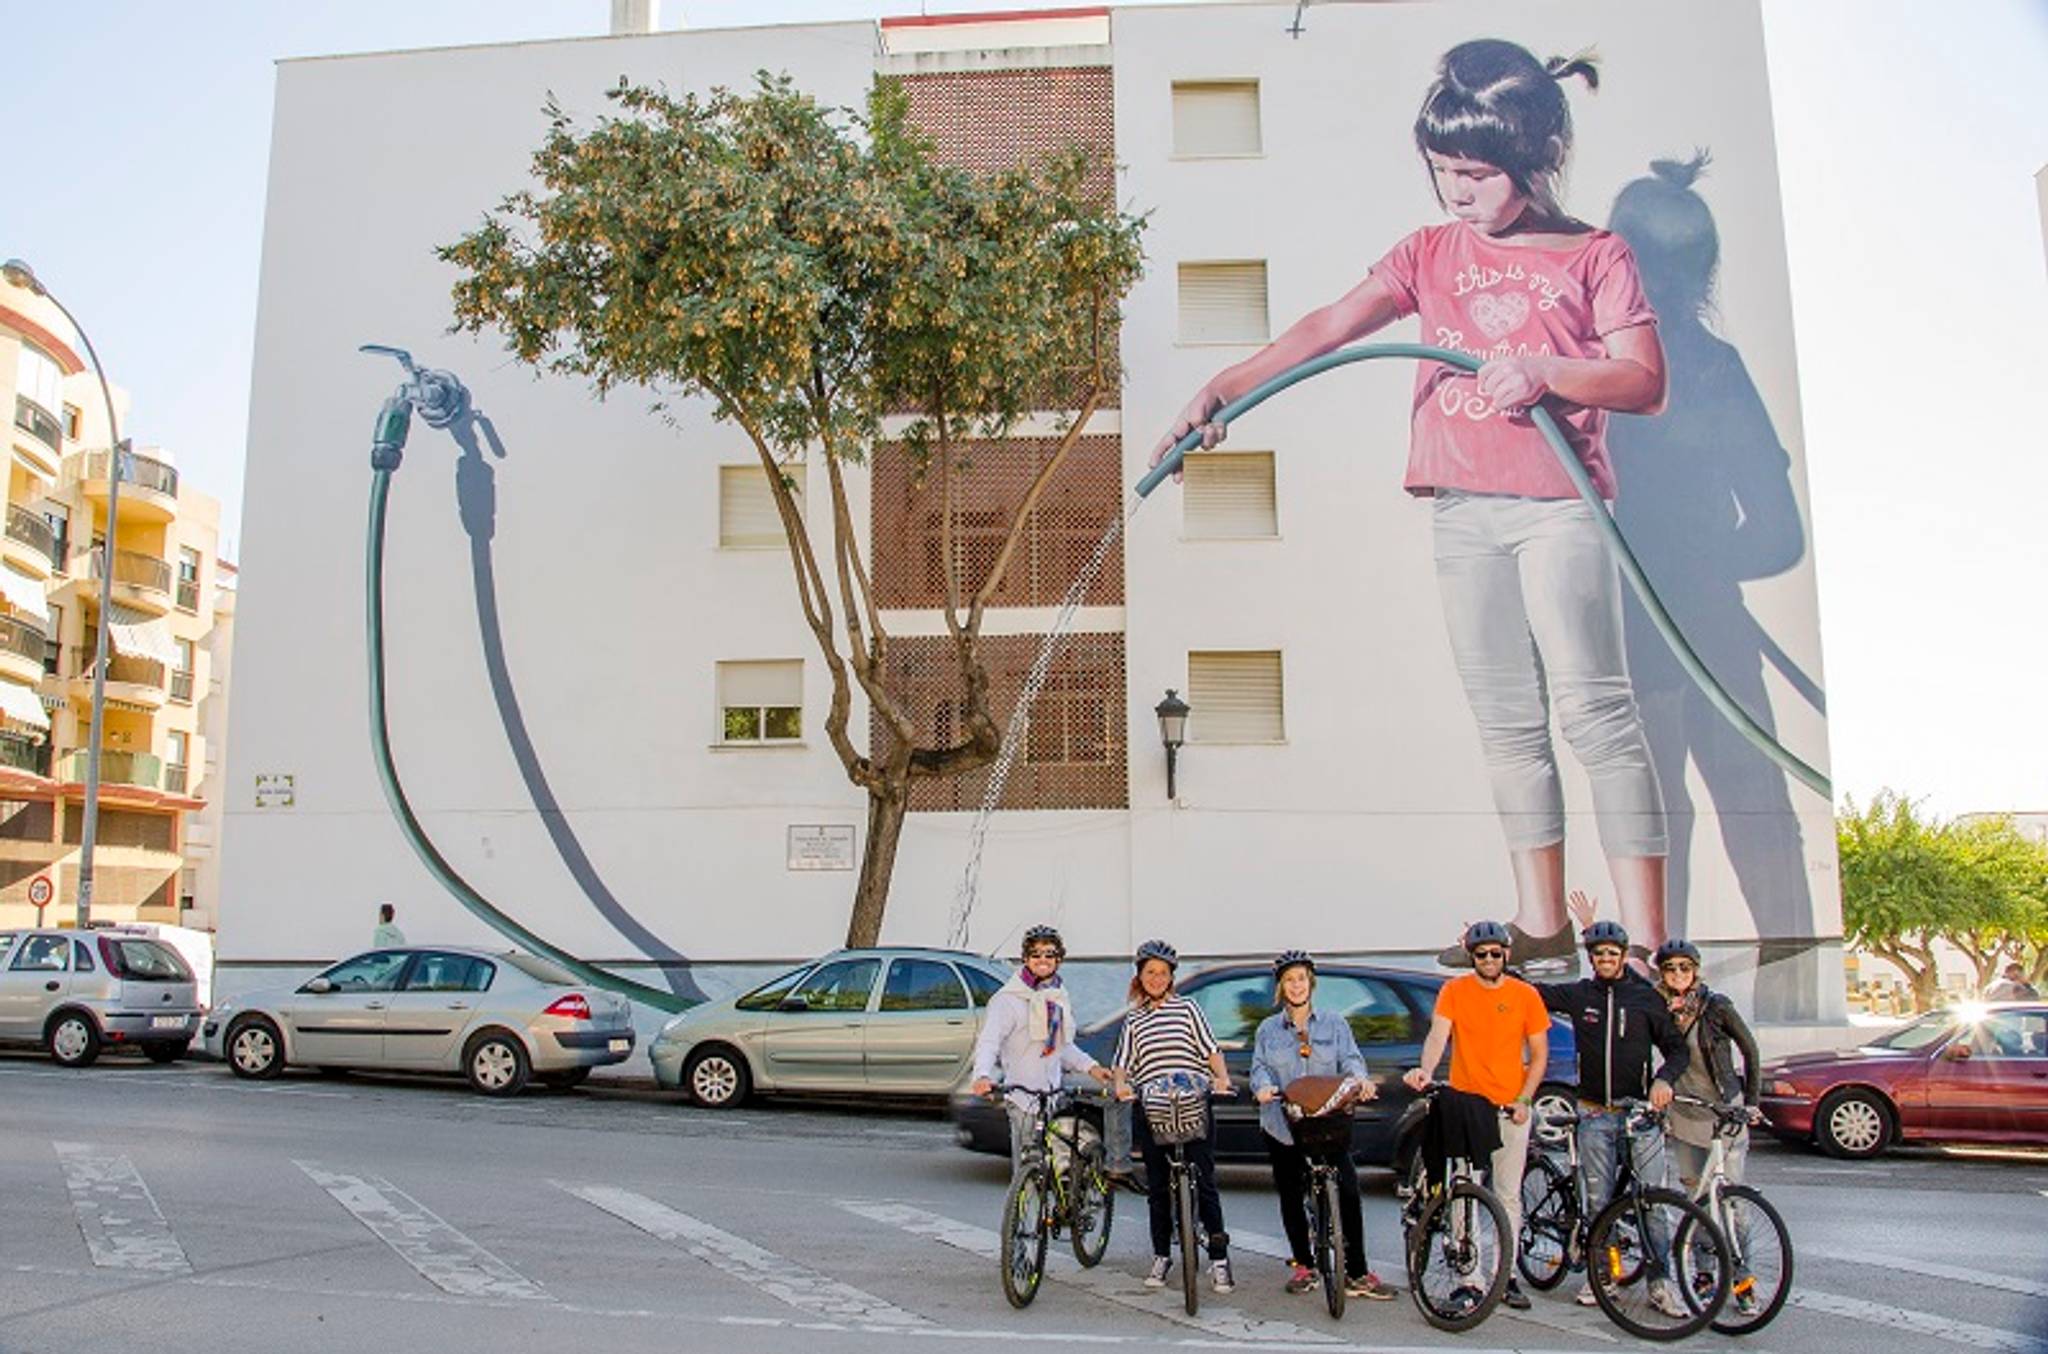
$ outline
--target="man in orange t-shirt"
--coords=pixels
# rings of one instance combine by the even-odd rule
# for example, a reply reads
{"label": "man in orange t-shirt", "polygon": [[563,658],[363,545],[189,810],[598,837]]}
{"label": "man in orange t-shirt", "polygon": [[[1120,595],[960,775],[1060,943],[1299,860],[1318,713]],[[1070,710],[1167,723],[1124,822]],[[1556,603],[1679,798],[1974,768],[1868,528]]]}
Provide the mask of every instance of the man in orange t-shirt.
{"label": "man in orange t-shirt", "polygon": [[1550,1018],[1542,998],[1531,985],[1506,973],[1510,932],[1498,922],[1482,921],[1468,926],[1462,942],[1473,960],[1474,972],[1450,980],[1440,990],[1418,1066],[1403,1077],[1412,1090],[1423,1090],[1434,1076],[1447,1044],[1451,1047],[1450,1087],[1485,1097],[1501,1109],[1500,1148],[1492,1157],[1487,1181],[1506,1212],[1510,1242],[1509,1277],[1504,1303],[1518,1311],[1531,1306],[1514,1276],[1514,1248],[1518,1245],[1521,1220],[1521,1185],[1530,1134],[1531,1104],[1546,1070]]}

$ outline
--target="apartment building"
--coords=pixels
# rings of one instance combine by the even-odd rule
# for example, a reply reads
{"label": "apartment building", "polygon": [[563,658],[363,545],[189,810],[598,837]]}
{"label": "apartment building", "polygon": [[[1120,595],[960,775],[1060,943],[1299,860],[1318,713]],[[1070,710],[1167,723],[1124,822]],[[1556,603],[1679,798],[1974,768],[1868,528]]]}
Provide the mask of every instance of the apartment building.
{"label": "apartment building", "polygon": [[[115,451],[100,386],[62,314],[48,300],[7,284],[0,292],[0,382],[14,389],[5,534],[0,543],[0,878],[0,925],[73,922],[88,754],[96,740],[101,752],[93,920],[184,923],[192,890],[185,857],[190,821],[207,806],[207,703],[213,699],[210,643],[216,622],[220,505],[183,482],[169,454],[155,448]],[[103,581],[111,577],[103,728],[92,727],[91,700]],[[106,531],[115,478],[120,489],[112,539]],[[128,396],[116,387],[117,411],[125,423]]]}

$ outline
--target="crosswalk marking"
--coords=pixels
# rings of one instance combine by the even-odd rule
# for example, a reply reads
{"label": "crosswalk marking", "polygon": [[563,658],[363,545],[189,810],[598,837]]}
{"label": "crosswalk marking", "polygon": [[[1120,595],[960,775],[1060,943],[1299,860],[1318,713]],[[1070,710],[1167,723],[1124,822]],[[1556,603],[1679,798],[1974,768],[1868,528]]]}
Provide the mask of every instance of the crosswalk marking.
{"label": "crosswalk marking", "polygon": [[[1226,1339],[1330,1346],[1344,1343],[1336,1337],[1282,1321],[1256,1318],[1236,1308],[1204,1302],[1200,1313],[1191,1317],[1184,1311],[1177,1285],[1169,1289],[1139,1289],[1130,1276],[1098,1269],[1062,1268],[1046,1278],[1081,1289],[1118,1305],[1140,1311]],[[1001,1254],[998,1233],[903,1204],[842,1200],[838,1206],[857,1215],[933,1239],[992,1262]]]}
{"label": "crosswalk marking", "polygon": [[555,1181],[555,1186],[793,1307],[818,1317],[855,1325],[900,1328],[930,1327],[928,1319],[897,1307],[883,1299],[813,1271],[735,1235],[634,1192],[602,1184],[577,1184]]}
{"label": "crosswalk marking", "polygon": [[1936,1262],[1911,1259],[1906,1257],[1847,1248],[1832,1248],[1807,1245],[1801,1247],[1801,1258],[1812,1257],[1942,1279],[2030,1296],[2048,1298],[2048,1283]]}
{"label": "crosswalk marking", "polygon": [[553,1301],[549,1293],[385,1179],[329,1170],[312,1161],[295,1160],[295,1165],[424,1278],[447,1293],[468,1297]]}
{"label": "crosswalk marking", "polygon": [[190,1273],[190,1262],[129,1157],[84,1143],[57,1141],[52,1145],[60,1161],[78,1225],[95,1266],[171,1274]]}
{"label": "crosswalk marking", "polygon": [[1954,1343],[2015,1354],[2048,1354],[2048,1340],[1923,1312],[1797,1287],[1788,1296],[1788,1305],[1810,1311],[1874,1324]]}

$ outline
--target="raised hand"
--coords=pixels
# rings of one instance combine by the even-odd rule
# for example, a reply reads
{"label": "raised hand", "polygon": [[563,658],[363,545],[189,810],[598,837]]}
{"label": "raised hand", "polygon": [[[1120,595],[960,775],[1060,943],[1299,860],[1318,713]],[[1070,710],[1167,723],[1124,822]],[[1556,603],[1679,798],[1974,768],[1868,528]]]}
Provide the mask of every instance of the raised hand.
{"label": "raised hand", "polygon": [[1581,931],[1592,924],[1597,914],[1597,900],[1591,897],[1582,890],[1575,889],[1570,892],[1568,899],[1568,906]]}

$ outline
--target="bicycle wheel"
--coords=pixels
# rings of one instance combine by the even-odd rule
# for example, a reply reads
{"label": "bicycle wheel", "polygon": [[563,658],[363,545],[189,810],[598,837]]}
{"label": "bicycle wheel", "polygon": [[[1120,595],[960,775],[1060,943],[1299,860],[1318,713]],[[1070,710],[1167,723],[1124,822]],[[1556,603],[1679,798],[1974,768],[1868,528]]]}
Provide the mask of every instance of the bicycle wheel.
{"label": "bicycle wheel", "polygon": [[[1729,1245],[1731,1280],[1728,1300],[1711,1324],[1714,1331],[1741,1336],[1761,1329],[1774,1319],[1789,1296],[1794,1268],[1793,1249],[1787,1229],[1777,1210],[1754,1188],[1734,1184],[1724,1188],[1713,1219]],[[1689,1235],[1680,1238],[1679,1255],[1688,1255]]]}
{"label": "bicycle wheel", "polygon": [[1599,1306],[1617,1326],[1642,1339],[1669,1341],[1686,1338],[1705,1328],[1718,1314],[1728,1294],[1730,1269],[1727,1243],[1704,1210],[1681,1193],[1660,1187],[1620,1195],[1595,1218],[1588,1235],[1587,1263],[1589,1280]]}
{"label": "bicycle wheel", "polygon": [[1069,1238],[1077,1261],[1085,1268],[1091,1268],[1100,1263],[1106,1251],[1113,1220],[1115,1198],[1103,1173],[1099,1141],[1089,1139],[1071,1158],[1064,1192],[1068,1208]]}
{"label": "bicycle wheel", "polygon": [[1199,1256],[1195,1210],[1195,1190],[1192,1175],[1194,1167],[1180,1163],[1175,1172],[1174,1183],[1182,1266],[1182,1281],[1185,1311],[1190,1316],[1197,1314],[1199,1307]]}
{"label": "bicycle wheel", "polygon": [[1409,1237],[1407,1260],[1411,1294],[1419,1312],[1432,1327],[1455,1332],[1469,1330],[1486,1320],[1500,1300],[1510,1275],[1505,1211],[1490,1190],[1461,1178],[1448,1191],[1433,1198]]}
{"label": "bicycle wheel", "polygon": [[1521,1275],[1538,1291],[1548,1291],[1560,1284],[1571,1265],[1572,1239],[1579,1224],[1577,1197],[1571,1175],[1544,1156],[1531,1156],[1521,1183],[1522,1216],[1517,1262]]}
{"label": "bicycle wheel", "polygon": [[1315,1257],[1315,1267],[1325,1292],[1327,1309],[1332,1318],[1342,1318],[1346,1301],[1344,1260],[1345,1240],[1339,1204],[1338,1182],[1334,1172],[1324,1172],[1319,1187],[1312,1185]]}
{"label": "bicycle wheel", "polygon": [[1006,1198],[1001,1225],[1000,1270],[1004,1294],[1012,1306],[1020,1309],[1029,1305],[1036,1296],[1045,1268],[1048,1235],[1045,1178],[1041,1168],[1033,1166],[1020,1173]]}

